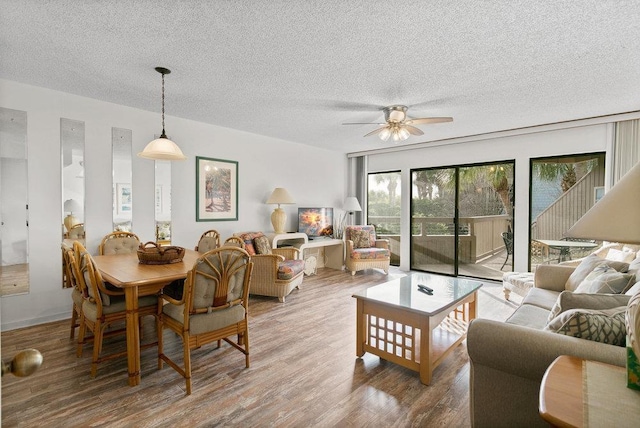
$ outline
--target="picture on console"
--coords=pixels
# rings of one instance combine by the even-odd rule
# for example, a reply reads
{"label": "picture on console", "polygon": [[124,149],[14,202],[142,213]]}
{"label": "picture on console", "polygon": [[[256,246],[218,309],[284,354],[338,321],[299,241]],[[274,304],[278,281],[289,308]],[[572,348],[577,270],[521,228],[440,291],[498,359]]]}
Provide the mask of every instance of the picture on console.
{"label": "picture on console", "polygon": [[298,208],[298,232],[307,234],[310,238],[319,237],[331,237],[333,234],[333,208],[324,207],[326,208]]}

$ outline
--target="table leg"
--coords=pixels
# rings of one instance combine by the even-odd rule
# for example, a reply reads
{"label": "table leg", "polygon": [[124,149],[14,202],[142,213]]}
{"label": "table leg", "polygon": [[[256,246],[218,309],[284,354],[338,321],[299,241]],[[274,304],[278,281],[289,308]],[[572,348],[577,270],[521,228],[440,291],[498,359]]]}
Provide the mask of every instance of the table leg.
{"label": "table leg", "polygon": [[135,386],[140,384],[140,345],[139,328],[138,305],[138,287],[127,287],[125,290],[126,314],[127,357],[128,361],[128,381],[130,386]]}
{"label": "table leg", "polygon": [[356,324],[356,353],[357,357],[362,357],[364,354],[364,348],[363,346],[365,338],[365,334],[366,324],[364,314],[364,303],[361,299],[357,299]]}
{"label": "table leg", "polygon": [[429,385],[431,381],[433,368],[432,367],[432,351],[431,347],[432,341],[432,334],[433,330],[431,326],[431,321],[428,316],[420,324],[420,368],[419,373],[421,382],[426,385]]}
{"label": "table leg", "polygon": [[473,299],[468,305],[468,319],[464,321],[468,322],[476,318],[477,316],[478,295],[477,291],[473,293]]}

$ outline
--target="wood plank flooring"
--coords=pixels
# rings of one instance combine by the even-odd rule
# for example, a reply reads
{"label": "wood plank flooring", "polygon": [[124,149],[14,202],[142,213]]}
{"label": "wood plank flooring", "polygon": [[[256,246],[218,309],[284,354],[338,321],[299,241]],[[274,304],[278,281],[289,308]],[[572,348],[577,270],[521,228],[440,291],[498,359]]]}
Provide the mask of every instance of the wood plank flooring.
{"label": "wood plank flooring", "polygon": [[[33,375],[24,379],[8,375],[2,377],[2,427],[53,426],[175,427],[184,426],[301,427],[362,426],[381,427],[432,426],[469,427],[468,392],[469,364],[464,342],[435,370],[432,385],[421,385],[418,374],[368,354],[361,359],[355,357],[355,300],[351,296],[354,292],[404,274],[393,268],[388,276],[377,270],[360,271],[354,278],[348,272],[319,268],[317,276],[305,277],[301,290],[294,290],[283,305],[274,298],[250,297],[250,326],[251,368],[244,369],[244,356],[225,342],[219,350],[212,344],[192,352],[193,394],[185,396],[183,378],[167,365],[158,371],[155,346],[142,351],[142,383],[136,387],[127,386],[126,357],[99,364],[97,378],[89,378],[91,345],[86,347],[82,358],[75,358],[75,341],[69,339],[69,320],[1,333],[2,357],[7,360],[24,348],[38,348],[44,356],[44,365]],[[517,302],[505,302],[499,283],[486,283],[479,292],[479,317],[502,320],[512,313]],[[181,340],[171,332],[165,332],[165,349],[181,361]],[[104,350],[125,349],[124,336],[105,340]],[[146,318],[144,339],[153,340],[155,333],[152,318]]]}

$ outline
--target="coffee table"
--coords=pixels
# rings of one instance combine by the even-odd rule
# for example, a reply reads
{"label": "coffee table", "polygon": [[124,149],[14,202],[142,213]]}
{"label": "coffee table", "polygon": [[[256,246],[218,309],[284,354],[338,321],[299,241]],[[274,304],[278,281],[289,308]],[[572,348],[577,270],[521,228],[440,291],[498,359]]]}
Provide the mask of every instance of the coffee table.
{"label": "coffee table", "polygon": [[[357,301],[356,354],[360,358],[367,352],[415,371],[419,372],[421,383],[428,385],[431,381],[433,371],[453,349],[465,339],[468,324],[477,315],[477,291],[483,285],[478,281],[425,273],[412,273],[406,276],[384,283],[353,294]],[[418,284],[423,284],[434,290],[432,296],[418,290]]]}

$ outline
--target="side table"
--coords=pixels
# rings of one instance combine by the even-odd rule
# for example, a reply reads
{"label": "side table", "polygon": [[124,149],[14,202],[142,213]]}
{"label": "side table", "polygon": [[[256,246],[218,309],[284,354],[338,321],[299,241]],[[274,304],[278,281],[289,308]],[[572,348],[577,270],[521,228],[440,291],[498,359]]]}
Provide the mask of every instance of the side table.
{"label": "side table", "polygon": [[557,427],[586,427],[613,426],[617,427],[636,426],[640,418],[640,392],[626,387],[626,368],[569,356],[559,356],[549,367],[545,373],[541,385],[539,399],[539,412],[544,420]]}

